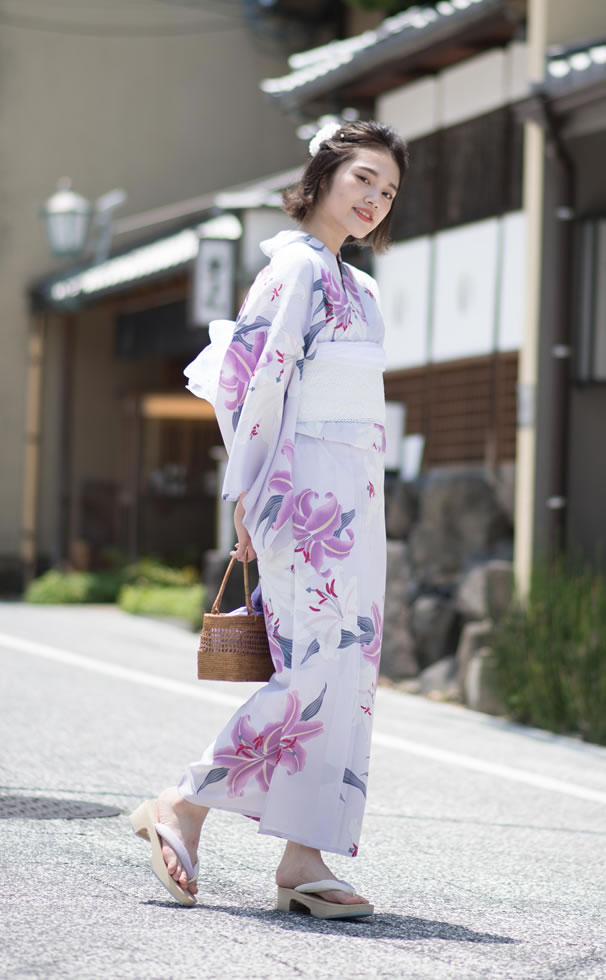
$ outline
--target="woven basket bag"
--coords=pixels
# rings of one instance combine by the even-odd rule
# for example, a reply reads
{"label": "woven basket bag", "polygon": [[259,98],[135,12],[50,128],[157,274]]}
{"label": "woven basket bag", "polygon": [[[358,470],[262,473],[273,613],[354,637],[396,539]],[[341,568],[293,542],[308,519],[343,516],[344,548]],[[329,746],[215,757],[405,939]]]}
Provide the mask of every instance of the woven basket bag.
{"label": "woven basket bag", "polygon": [[235,555],[230,562],[210,612],[204,615],[197,660],[198,668],[198,679],[211,679],[227,681],[267,681],[275,671],[271,657],[263,614],[255,613],[251,600],[248,578],[248,562],[243,560],[244,585],[247,614],[220,613],[220,605],[225,587],[236,560]]}

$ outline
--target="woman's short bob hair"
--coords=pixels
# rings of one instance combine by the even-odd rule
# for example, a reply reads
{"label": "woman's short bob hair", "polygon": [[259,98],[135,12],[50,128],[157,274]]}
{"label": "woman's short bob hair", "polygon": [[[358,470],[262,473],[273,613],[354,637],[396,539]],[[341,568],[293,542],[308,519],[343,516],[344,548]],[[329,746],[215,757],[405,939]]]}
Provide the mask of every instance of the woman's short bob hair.
{"label": "woman's short bob hair", "polygon": [[[364,148],[390,152],[400,172],[399,188],[408,170],[409,158],[406,143],[393,128],[380,122],[372,121],[345,122],[332,137],[323,141],[315,155],[310,158],[297,185],[282,191],[283,209],[291,218],[300,223],[313,211],[321,192],[330,188],[334,173],[341,164],[353,158],[358,150]],[[375,255],[386,251],[390,243],[391,209],[380,224],[364,238],[358,239],[349,236],[344,243],[371,246]]]}

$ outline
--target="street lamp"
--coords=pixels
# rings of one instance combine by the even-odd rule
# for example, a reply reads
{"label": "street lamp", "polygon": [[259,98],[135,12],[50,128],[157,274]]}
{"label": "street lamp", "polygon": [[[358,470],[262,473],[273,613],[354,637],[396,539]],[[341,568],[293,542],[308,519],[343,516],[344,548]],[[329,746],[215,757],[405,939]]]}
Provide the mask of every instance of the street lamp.
{"label": "street lamp", "polygon": [[[52,253],[59,258],[73,258],[82,254],[89,243],[93,247],[95,263],[103,261],[108,257],[111,245],[113,212],[127,200],[126,192],[121,189],[115,189],[104,194],[93,204],[81,195],[71,190],[71,179],[62,177],[58,182],[57,191],[47,201],[41,212],[45,222],[47,236]],[[91,218],[93,231],[89,236],[91,229]]]}
{"label": "street lamp", "polygon": [[45,223],[47,236],[52,253],[59,258],[76,256],[83,251],[87,238],[92,210],[90,202],[81,195],[71,190],[71,179],[62,177],[58,182],[56,192],[47,201],[41,213]]}

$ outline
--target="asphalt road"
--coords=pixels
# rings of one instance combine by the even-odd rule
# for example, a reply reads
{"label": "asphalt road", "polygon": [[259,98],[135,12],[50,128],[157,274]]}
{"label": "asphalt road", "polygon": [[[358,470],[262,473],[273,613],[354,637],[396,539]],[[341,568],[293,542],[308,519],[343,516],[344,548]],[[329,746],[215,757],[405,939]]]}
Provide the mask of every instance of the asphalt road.
{"label": "asphalt road", "polygon": [[[0,977],[29,978],[285,978],[393,977],[464,980],[475,978],[586,980],[606,977],[606,750],[386,689],[379,691],[366,821],[358,858],[332,857],[331,867],[374,901],[376,913],[369,921],[327,922],[275,911],[273,871],[281,852],[281,841],[256,834],[256,825],[235,815],[211,812],[201,842],[200,904],[191,910],[174,905],[148,869],[148,846],[130,832],[127,814],[138,802],[177,780],[185,764],[197,757],[252,686],[195,681],[195,637],[176,627],[131,617],[109,608],[42,608],[0,604],[0,817]],[[67,819],[59,808],[72,804],[100,806],[117,815]],[[7,795],[26,815],[7,818]],[[46,819],[31,811],[34,797],[48,797],[41,810]]]}

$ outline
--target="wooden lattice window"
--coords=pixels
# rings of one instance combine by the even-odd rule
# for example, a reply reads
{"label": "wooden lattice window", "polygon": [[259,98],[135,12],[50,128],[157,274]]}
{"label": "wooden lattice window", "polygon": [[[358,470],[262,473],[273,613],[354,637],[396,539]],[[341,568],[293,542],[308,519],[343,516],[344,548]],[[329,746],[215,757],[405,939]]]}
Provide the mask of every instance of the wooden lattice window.
{"label": "wooden lattice window", "polygon": [[425,435],[424,467],[473,463],[489,461],[503,462],[515,459],[516,431],[516,407],[517,353],[501,353],[493,356],[464,359],[387,373],[385,379],[386,396],[388,400],[404,402],[407,411],[406,428],[409,434],[417,433]]}
{"label": "wooden lattice window", "polygon": [[516,120],[511,109],[505,107],[423,137],[410,143],[411,168],[402,189],[395,200],[392,221],[392,236],[395,241],[403,241],[519,209],[522,201],[522,151],[523,135],[522,124]]}

